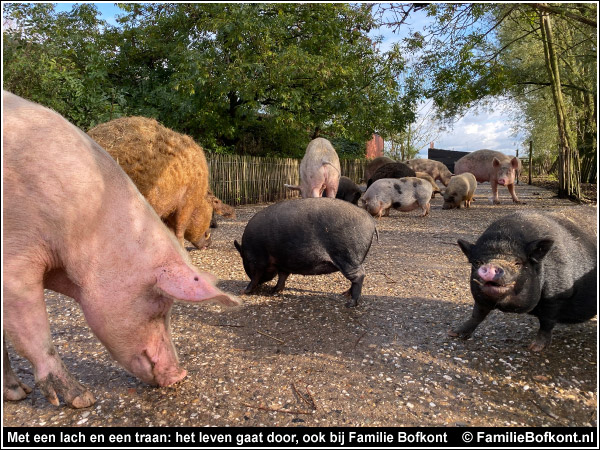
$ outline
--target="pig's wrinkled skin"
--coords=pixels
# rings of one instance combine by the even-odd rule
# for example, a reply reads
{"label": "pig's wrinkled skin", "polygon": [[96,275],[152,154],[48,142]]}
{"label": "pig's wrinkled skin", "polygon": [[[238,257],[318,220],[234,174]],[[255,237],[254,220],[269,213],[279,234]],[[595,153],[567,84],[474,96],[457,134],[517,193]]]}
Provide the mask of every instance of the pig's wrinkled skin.
{"label": "pig's wrinkled skin", "polygon": [[317,275],[340,271],[352,283],[350,289],[343,293],[352,299],[345,306],[352,307],[357,306],[365,275],[363,263],[371,246],[376,229],[374,220],[363,210],[345,201],[326,198],[316,199],[310,198],[285,201],[270,206],[254,215],[244,230],[241,244],[234,240],[234,245],[241,255],[246,273],[251,280],[243,293],[250,294],[261,284],[270,281],[278,274],[278,281],[272,293],[282,292],[289,274]]}
{"label": "pig's wrinkled skin", "polygon": [[[148,384],[168,386],[186,377],[186,371],[180,367],[170,335],[170,309],[175,300],[195,302],[211,300],[227,305],[239,305],[240,301],[216,288],[211,275],[197,271],[176,240],[115,161],[83,132],[52,111],[4,91],[3,140],[4,223],[3,324],[5,336],[17,352],[32,362],[35,383],[53,405],[59,405],[59,396],[69,405],[76,408],[88,407],[95,402],[94,395],[68,372],[52,342],[44,297],[45,287],[69,296],[78,302],[90,327],[114,358],[131,373]],[[20,382],[10,367],[4,342],[4,399],[21,400],[31,390]]]}
{"label": "pig's wrinkled skin", "polygon": [[368,188],[363,197],[363,207],[373,216],[379,218],[383,215],[388,217],[390,208],[393,208],[400,211],[411,211],[419,207],[421,208],[423,217],[429,214],[431,195],[432,197],[432,187],[429,181],[414,177],[404,177],[399,179],[380,179],[376,181]]}
{"label": "pig's wrinkled skin", "polygon": [[528,349],[539,352],[550,345],[553,326],[557,323],[579,323],[590,319],[597,314],[597,275],[596,210],[590,208],[587,213],[578,215],[577,223],[568,216],[568,212],[540,213],[521,211],[502,218],[491,224],[474,244],[459,239],[458,243],[472,265],[470,286],[475,302],[471,318],[459,327],[448,332],[450,336],[467,338],[494,308],[504,312],[528,313],[538,317],[540,326],[537,336]]}
{"label": "pig's wrinkled skin", "polygon": [[499,204],[498,191],[498,185],[506,186],[512,198],[514,203],[521,203],[518,199],[515,190],[515,186],[516,178],[521,170],[521,163],[519,159],[497,151],[484,149],[475,151],[461,158],[456,162],[454,171],[456,175],[468,172],[473,174],[478,182],[484,182],[489,181],[491,186],[494,204]]}
{"label": "pig's wrinkled skin", "polygon": [[427,159],[415,159],[404,162],[416,172],[425,172],[429,174],[434,180],[440,180],[444,186],[447,186],[450,181],[452,174],[449,170],[446,165],[438,161]]}
{"label": "pig's wrinkled skin", "polygon": [[416,172],[415,175],[418,178],[425,180],[431,184],[432,188],[432,198],[434,198],[436,193],[441,193],[441,191],[432,176],[425,172]]}
{"label": "pig's wrinkled skin", "polygon": [[341,173],[339,158],[331,143],[327,139],[321,138],[316,138],[309,143],[299,168],[300,178],[300,186],[285,185],[288,189],[299,190],[301,194],[302,198],[317,198],[323,196],[335,199],[338,188],[339,181]]}
{"label": "pig's wrinkled skin", "polygon": [[443,194],[444,202],[442,209],[446,209],[461,208],[464,204],[465,208],[469,208],[477,186],[477,182],[475,176],[470,173],[465,173],[453,176]]}

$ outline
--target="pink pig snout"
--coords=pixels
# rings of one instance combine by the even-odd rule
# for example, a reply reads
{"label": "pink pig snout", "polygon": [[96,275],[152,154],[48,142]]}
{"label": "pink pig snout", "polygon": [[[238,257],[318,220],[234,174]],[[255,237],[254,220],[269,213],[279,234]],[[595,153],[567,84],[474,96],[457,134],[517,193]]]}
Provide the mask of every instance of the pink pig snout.
{"label": "pink pig snout", "polygon": [[151,385],[157,385],[162,387],[171,385],[183,379],[187,375],[187,371],[179,367],[176,355],[174,352],[170,355],[163,354],[159,357],[150,357],[147,351],[143,351],[143,353],[133,358],[130,367],[130,372],[144,382]]}
{"label": "pink pig snout", "polygon": [[477,273],[480,278],[484,281],[496,281],[504,275],[504,271],[503,269],[492,264],[485,264],[478,269]]}

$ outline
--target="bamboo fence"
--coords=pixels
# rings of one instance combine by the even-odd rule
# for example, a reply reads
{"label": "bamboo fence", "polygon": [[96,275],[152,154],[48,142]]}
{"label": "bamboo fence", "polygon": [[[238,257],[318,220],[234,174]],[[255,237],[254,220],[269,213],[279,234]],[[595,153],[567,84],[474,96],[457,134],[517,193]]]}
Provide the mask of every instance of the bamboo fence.
{"label": "bamboo fence", "polygon": [[[210,176],[210,186],[215,195],[225,203],[234,206],[244,204],[250,204],[276,202],[285,199],[299,197],[299,192],[286,189],[284,184],[298,185],[300,160],[291,158],[257,157],[206,153]],[[366,160],[352,160],[340,159],[341,174],[348,177],[357,183],[362,179]]]}

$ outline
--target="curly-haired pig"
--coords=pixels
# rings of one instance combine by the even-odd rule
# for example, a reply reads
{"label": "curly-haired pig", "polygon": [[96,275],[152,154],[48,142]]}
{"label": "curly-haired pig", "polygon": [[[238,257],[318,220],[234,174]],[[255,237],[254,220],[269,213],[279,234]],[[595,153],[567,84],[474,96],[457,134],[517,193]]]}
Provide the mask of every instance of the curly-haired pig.
{"label": "curly-haired pig", "polygon": [[183,248],[185,238],[200,250],[210,244],[210,225],[213,213],[224,215],[233,214],[233,209],[223,204],[209,189],[208,181],[209,177],[208,165],[203,149],[190,137],[165,127],[153,119],[142,117],[123,117],[98,125],[87,133],[118,162],[157,213],[176,235]]}
{"label": "curly-haired pig", "polygon": [[314,198],[324,196],[335,199],[338,188],[339,181],[341,173],[339,158],[331,142],[324,138],[316,138],[309,143],[299,168],[300,180],[300,186],[290,185],[284,185],[289,189],[300,191],[302,198]]}
{"label": "curly-haired pig", "polygon": [[371,186],[374,182],[380,179],[389,178],[416,177],[416,172],[411,168],[407,165],[401,162],[395,162],[386,164],[377,169],[373,175],[368,179],[367,184],[367,188]]}
{"label": "curly-haired pig", "polygon": [[369,180],[376,171],[378,169],[384,165],[389,163],[393,163],[396,161],[386,156],[381,156],[375,158],[366,164],[365,168],[363,181],[366,182]]}
{"label": "curly-haired pig", "polygon": [[252,217],[244,231],[241,244],[233,241],[242,258],[244,268],[251,281],[243,292],[248,294],[253,292],[258,285],[270,281],[278,274],[278,281],[273,291],[277,293],[284,289],[286,279],[291,274],[314,275],[327,274],[339,271],[352,282],[350,289],[343,294],[352,298],[345,306],[352,307],[357,306],[366,272],[362,265],[372,244],[373,237],[376,232],[375,221],[363,210],[341,199],[319,198],[310,198],[285,201],[270,206],[262,210]]}
{"label": "curly-haired pig", "polygon": [[425,172],[429,174],[434,180],[440,180],[446,187],[450,181],[452,174],[445,164],[438,161],[427,159],[413,159],[405,162],[407,165],[417,172]]}
{"label": "curly-haired pig", "polygon": [[467,208],[469,208],[474,195],[474,193],[477,187],[477,182],[474,175],[470,173],[465,173],[453,176],[443,194],[444,202],[442,209],[447,209],[460,208],[464,205]]}
{"label": "curly-haired pig", "polygon": [[460,239],[458,243],[472,265],[470,286],[475,302],[471,318],[457,328],[449,331],[449,335],[468,338],[492,310],[497,309],[504,312],[528,313],[538,317],[540,326],[537,336],[529,348],[534,351],[540,351],[550,344],[552,330],[556,323],[577,323],[586,321],[597,314],[597,249],[596,210],[591,208],[573,208],[561,212],[547,213],[520,211],[493,222],[474,244]]}
{"label": "curly-haired pig", "polygon": [[402,211],[411,211],[419,207],[422,209],[422,216],[428,215],[430,207],[430,202],[432,195],[432,187],[430,182],[414,177],[406,177],[398,179],[381,179],[376,181],[368,188],[363,197],[363,206],[371,215],[379,218],[383,215],[389,215],[389,209],[392,208]]}
{"label": "curly-haired pig", "polygon": [[[50,289],[73,298],[79,304],[90,327],[112,356],[129,372],[148,384],[168,386],[184,378],[187,372],[179,366],[170,331],[170,311],[174,300],[197,302],[212,300],[227,305],[239,305],[240,301],[216,288],[212,275],[197,271],[178,242],[113,158],[87,135],[53,111],[9,93],[3,92],[3,221],[3,333],[17,352],[31,362],[36,385],[51,404],[58,405],[60,396],[68,405],[77,408],[88,407],[95,402],[93,394],[70,374],[53,344],[43,289]],[[8,357],[4,340],[3,397],[9,400],[22,400],[32,390],[15,375]]]}
{"label": "curly-haired pig", "polygon": [[485,149],[472,152],[462,157],[455,163],[454,170],[456,175],[468,172],[473,174],[478,182],[484,182],[489,181],[491,186],[494,204],[499,204],[498,191],[498,185],[506,186],[512,198],[514,203],[520,203],[515,192],[515,182],[521,170],[521,162],[518,158],[507,155],[501,152]]}

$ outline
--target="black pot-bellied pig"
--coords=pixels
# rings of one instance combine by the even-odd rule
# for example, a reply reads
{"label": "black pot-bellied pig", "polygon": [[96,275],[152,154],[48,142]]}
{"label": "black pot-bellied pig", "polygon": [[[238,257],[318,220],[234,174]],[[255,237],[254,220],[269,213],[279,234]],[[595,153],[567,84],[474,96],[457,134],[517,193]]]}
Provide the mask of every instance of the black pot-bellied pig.
{"label": "black pot-bellied pig", "polygon": [[371,246],[373,236],[376,232],[375,221],[363,210],[347,202],[338,199],[322,198],[311,198],[285,201],[272,205],[257,213],[251,218],[244,231],[241,246],[236,240],[234,243],[242,258],[245,271],[251,281],[243,293],[252,293],[257,286],[271,280],[278,274],[278,281],[272,293],[277,293],[284,289],[285,282],[290,274],[314,275],[327,274],[339,271],[352,282],[350,289],[344,293],[352,298],[345,306],[357,306],[365,274],[362,264]]}
{"label": "black pot-bellied pig", "polygon": [[[457,329],[449,331],[449,335],[467,338],[494,308],[505,312],[528,313],[538,317],[540,324],[539,332],[529,348],[534,351],[539,351],[550,344],[552,329],[556,323],[577,323],[586,321],[597,314],[597,253],[595,209],[574,208],[568,211],[544,214],[530,211],[520,211],[493,222],[474,244],[459,239],[459,245],[472,265],[470,286],[475,302],[472,317]],[[575,220],[568,216],[577,212]]]}
{"label": "black pot-bellied pig", "polygon": [[395,162],[386,164],[377,169],[373,175],[368,179],[367,184],[367,188],[371,186],[374,182],[380,179],[391,178],[416,177],[416,172],[406,164],[399,162]]}
{"label": "black pot-bellied pig", "polygon": [[[212,276],[197,270],[177,241],[112,157],[87,135],[53,111],[4,91],[3,96],[3,221],[3,326],[5,335],[18,353],[32,362],[35,383],[53,405],[59,405],[58,395],[69,405],[76,408],[87,407],[95,402],[93,395],[68,372],[53,343],[45,303],[44,288],[73,297],[81,307],[88,324],[113,357],[131,373],[146,383],[163,386],[171,385],[186,376],[186,371],[180,368],[170,332],[170,309],[175,300],[198,302],[211,299],[225,305],[239,305],[240,301],[216,288]],[[12,371],[4,341],[4,399],[21,400],[31,391]]]}
{"label": "black pot-bellied pig", "polygon": [[309,143],[299,168],[300,178],[300,186],[284,185],[289,189],[300,191],[302,198],[316,198],[324,195],[330,198],[335,198],[338,188],[339,181],[341,173],[339,158],[331,142],[324,138],[316,138]]}
{"label": "black pot-bellied pig", "polygon": [[520,203],[515,192],[515,183],[521,170],[521,161],[516,157],[509,156],[501,152],[487,149],[482,149],[470,153],[462,157],[455,163],[454,170],[456,175],[468,172],[473,174],[478,182],[484,182],[489,181],[491,186],[493,196],[492,200],[494,204],[499,204],[498,191],[498,185],[506,186],[512,198],[514,203]]}
{"label": "black pot-bellied pig", "polygon": [[[341,199],[351,203],[357,206],[362,193],[359,187],[348,177],[342,176],[339,181],[338,189],[335,198]],[[326,194],[323,192],[323,196]]]}

